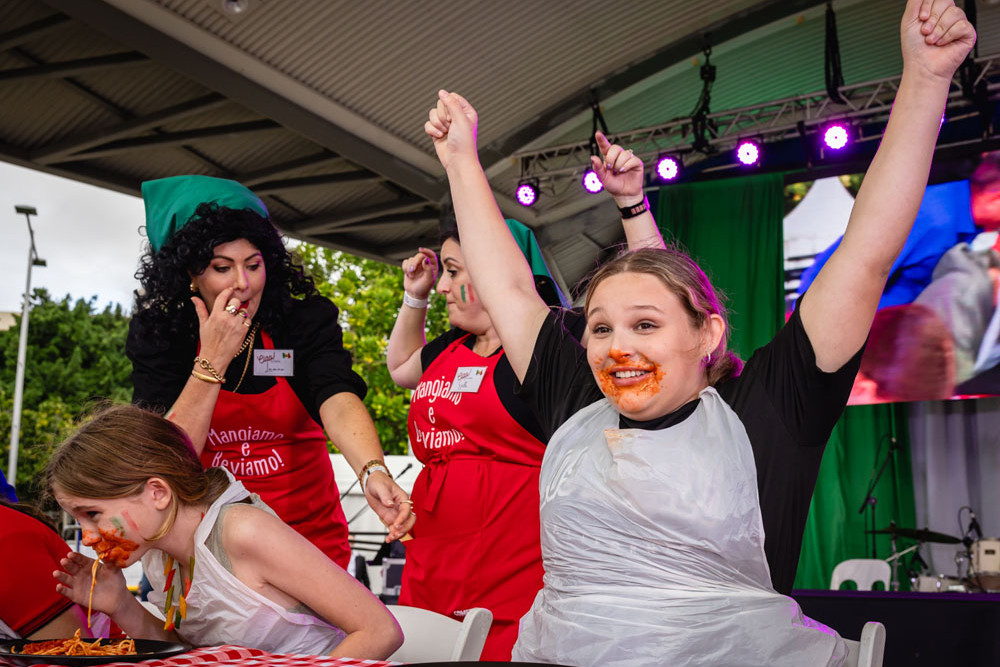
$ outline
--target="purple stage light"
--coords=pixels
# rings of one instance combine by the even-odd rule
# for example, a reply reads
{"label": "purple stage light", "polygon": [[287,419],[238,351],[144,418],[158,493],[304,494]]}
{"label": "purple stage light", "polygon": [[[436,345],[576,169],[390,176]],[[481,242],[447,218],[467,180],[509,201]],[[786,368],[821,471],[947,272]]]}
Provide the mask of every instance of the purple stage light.
{"label": "purple stage light", "polygon": [[829,126],[825,131],[823,139],[827,147],[835,150],[839,150],[845,147],[849,140],[848,132],[845,126],[838,124]]}
{"label": "purple stage light", "polygon": [[592,169],[588,169],[584,174],[582,180],[582,185],[586,191],[592,194],[596,194],[602,191],[604,187],[596,173]]}
{"label": "purple stage light", "polygon": [[760,149],[757,143],[747,140],[740,142],[736,152],[738,161],[745,166],[751,166],[757,164],[760,158]]}
{"label": "purple stage light", "polygon": [[656,171],[660,179],[664,181],[674,180],[679,175],[679,163],[675,158],[668,156],[663,156],[658,161],[656,167]]}
{"label": "purple stage light", "polygon": [[536,186],[528,182],[524,182],[519,184],[516,190],[516,198],[519,204],[526,207],[530,207],[536,203],[538,196],[538,191]]}

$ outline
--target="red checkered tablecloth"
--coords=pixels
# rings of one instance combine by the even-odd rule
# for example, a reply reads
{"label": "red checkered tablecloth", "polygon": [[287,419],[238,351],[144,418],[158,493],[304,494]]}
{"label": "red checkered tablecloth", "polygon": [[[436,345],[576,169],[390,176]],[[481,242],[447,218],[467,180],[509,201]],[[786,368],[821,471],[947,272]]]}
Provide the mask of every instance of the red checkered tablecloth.
{"label": "red checkered tablecloth", "polygon": [[[119,662],[108,663],[109,666],[126,667],[211,667],[227,665],[257,665],[273,667],[351,667],[355,666],[386,667],[401,663],[373,660],[363,660],[348,658],[334,658],[325,656],[281,654],[271,654],[261,650],[231,645],[197,648],[185,653],[162,659],[153,659],[135,663]],[[4,660],[0,658],[0,665],[5,664]]]}

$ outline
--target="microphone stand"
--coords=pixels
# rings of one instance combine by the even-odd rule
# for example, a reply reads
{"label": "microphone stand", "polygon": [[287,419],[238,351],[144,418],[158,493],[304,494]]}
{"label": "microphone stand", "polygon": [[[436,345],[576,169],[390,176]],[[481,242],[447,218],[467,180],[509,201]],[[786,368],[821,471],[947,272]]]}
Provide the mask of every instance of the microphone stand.
{"label": "microphone stand", "polygon": [[869,486],[864,499],[859,509],[859,514],[863,514],[866,508],[871,507],[871,531],[872,549],[871,558],[877,558],[876,547],[876,538],[875,511],[877,500],[873,494],[874,490],[890,460],[896,448],[896,441],[890,434],[886,434],[879,440],[879,449],[881,444],[886,438],[890,438],[890,445],[886,456]]}

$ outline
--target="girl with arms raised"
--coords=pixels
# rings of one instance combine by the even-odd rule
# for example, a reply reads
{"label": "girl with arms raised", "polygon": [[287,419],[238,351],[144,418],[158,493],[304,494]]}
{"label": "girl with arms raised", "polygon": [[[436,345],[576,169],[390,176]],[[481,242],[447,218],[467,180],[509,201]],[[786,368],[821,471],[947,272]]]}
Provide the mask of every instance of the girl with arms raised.
{"label": "girl with arms raised", "polygon": [[726,315],[706,275],[690,258],[674,250],[641,250],[605,265],[590,282],[585,306],[589,337],[585,350],[565,332],[537,296],[496,204],[476,154],[476,112],[461,96],[442,91],[425,127],[448,174],[467,265],[522,388],[550,436],[539,479],[545,585],[521,623],[514,659],[579,665],[748,664],[769,665],[839,665],[847,649],[837,634],[803,616],[794,601],[780,594],[791,586],[806,514],[824,445],[847,400],[885,278],[910,229],[923,193],[942,113],[953,74],[974,43],[975,31],[951,0],[909,0],[902,20],[903,76],[884,138],[857,198],[843,242],[774,340],[753,354],[740,375],[741,362],[726,350]]}
{"label": "girl with arms raised", "polygon": [[[441,261],[443,268],[436,290],[446,298],[451,329],[428,343],[425,337],[426,303],[436,277],[437,257],[426,247],[403,263],[405,296],[388,344],[386,361],[392,377],[401,386],[413,389],[407,422],[413,453],[424,465],[413,487],[413,500],[420,517],[407,543],[400,604],[424,608],[460,619],[471,606],[489,608],[494,617],[481,659],[509,661],[520,621],[542,585],[543,570],[539,539],[538,479],[546,438],[529,405],[516,394],[516,380],[489,315],[484,311],[466,265],[454,222],[442,225]],[[594,158],[594,169],[620,210],[629,247],[664,246],[643,194],[643,166],[640,159],[596,133],[601,159]],[[515,220],[506,221],[531,269],[536,291],[550,307],[567,305],[552,280],[531,230]],[[578,312],[559,309],[565,323],[580,334],[584,324]]]}

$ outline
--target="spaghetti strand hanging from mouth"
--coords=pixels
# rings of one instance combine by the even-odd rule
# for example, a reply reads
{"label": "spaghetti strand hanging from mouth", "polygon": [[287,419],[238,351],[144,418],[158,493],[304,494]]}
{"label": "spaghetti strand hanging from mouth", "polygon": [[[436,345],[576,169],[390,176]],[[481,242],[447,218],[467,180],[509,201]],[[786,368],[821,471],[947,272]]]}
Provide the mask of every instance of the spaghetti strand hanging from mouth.
{"label": "spaghetti strand hanging from mouth", "polygon": [[98,569],[101,563],[100,559],[95,559],[91,571],[91,581],[88,604],[87,620],[88,630],[91,626],[91,620],[93,596],[96,583],[96,578]]}

